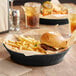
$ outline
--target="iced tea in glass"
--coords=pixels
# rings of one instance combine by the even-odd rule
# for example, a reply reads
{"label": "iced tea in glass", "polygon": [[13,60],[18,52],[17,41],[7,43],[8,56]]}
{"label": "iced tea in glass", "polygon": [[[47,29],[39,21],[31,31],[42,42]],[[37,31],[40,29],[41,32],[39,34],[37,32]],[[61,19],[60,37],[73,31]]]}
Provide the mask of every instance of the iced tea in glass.
{"label": "iced tea in glass", "polygon": [[74,10],[73,10],[69,12],[69,22],[70,28],[69,26],[70,32],[71,35],[74,31],[75,29],[76,31],[76,11]]}
{"label": "iced tea in glass", "polygon": [[41,4],[40,3],[32,2],[27,2],[27,4],[26,2],[24,6],[25,8],[25,18],[26,22],[25,20],[26,24],[26,27],[29,28],[38,28],[39,26],[39,17]]}

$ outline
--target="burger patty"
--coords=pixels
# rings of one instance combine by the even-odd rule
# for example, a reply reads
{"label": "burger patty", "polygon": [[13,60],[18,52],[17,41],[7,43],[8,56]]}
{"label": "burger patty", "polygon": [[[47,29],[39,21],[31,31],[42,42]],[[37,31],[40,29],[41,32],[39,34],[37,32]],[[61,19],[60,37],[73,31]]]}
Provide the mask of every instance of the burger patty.
{"label": "burger patty", "polygon": [[52,47],[45,44],[40,44],[41,47],[46,50],[57,51],[56,49]]}

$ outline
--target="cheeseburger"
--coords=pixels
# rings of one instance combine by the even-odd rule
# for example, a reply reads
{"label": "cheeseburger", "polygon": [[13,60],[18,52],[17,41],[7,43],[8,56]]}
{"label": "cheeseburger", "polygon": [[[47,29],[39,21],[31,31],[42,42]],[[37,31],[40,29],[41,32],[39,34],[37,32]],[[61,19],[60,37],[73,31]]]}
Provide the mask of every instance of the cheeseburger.
{"label": "cheeseburger", "polygon": [[67,47],[67,42],[61,34],[57,32],[58,33],[54,32],[46,32],[48,33],[44,33],[41,37],[40,42],[41,40],[40,49],[45,50],[56,51]]}

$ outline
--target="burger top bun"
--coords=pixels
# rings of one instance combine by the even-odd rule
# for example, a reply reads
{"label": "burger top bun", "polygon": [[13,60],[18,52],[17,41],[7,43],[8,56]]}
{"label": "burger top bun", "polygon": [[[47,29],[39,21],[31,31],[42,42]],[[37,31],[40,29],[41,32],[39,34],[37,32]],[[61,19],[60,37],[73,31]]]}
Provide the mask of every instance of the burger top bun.
{"label": "burger top bun", "polygon": [[67,42],[60,33],[56,32],[58,33],[54,32],[46,32],[48,33],[44,33],[41,37],[40,42],[41,40],[41,44],[45,44],[52,47],[56,49],[63,48],[67,47]]}

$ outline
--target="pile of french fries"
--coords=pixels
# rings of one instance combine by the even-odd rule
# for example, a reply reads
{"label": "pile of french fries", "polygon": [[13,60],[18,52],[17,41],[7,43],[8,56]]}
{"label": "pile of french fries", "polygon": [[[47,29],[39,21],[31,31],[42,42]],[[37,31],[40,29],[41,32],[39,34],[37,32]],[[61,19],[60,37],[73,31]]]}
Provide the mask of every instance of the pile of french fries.
{"label": "pile of french fries", "polygon": [[43,52],[45,51],[40,50],[39,47],[40,41],[38,40],[34,40],[36,39],[29,37],[21,36],[17,35],[19,36],[16,36],[17,41],[12,41],[8,40],[7,45],[11,46],[13,48],[11,49],[18,50],[23,50],[32,51]]}

